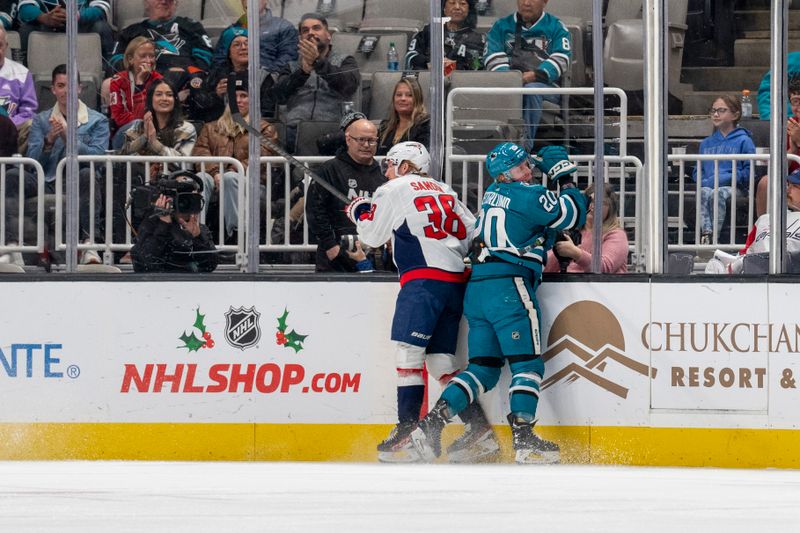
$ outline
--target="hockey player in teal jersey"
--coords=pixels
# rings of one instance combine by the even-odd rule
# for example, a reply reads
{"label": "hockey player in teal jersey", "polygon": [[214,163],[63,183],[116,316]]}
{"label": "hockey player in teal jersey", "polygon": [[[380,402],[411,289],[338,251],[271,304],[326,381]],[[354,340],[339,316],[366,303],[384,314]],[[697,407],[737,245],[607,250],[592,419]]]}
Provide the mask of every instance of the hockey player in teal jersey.
{"label": "hockey player in teal jersey", "polygon": [[[487,36],[487,44],[484,56],[485,69],[489,71],[519,70],[522,74],[523,86],[527,88],[557,87],[564,74],[570,66],[571,48],[571,40],[569,31],[557,17],[545,12],[547,0],[517,0],[517,12],[499,19],[494,23]],[[537,128],[542,116],[542,102],[546,100],[556,104],[560,101],[558,95],[524,95],[523,100],[523,111],[526,129],[525,149],[532,150]]]}
{"label": "hockey player in teal jersey", "polygon": [[505,360],[509,362],[512,378],[509,390],[511,412],[508,416],[518,463],[550,463],[559,461],[559,447],[555,444],[541,439],[533,433],[541,381],[544,374],[539,328],[539,308],[535,296],[548,250],[552,248],[559,231],[583,226],[587,211],[587,203],[583,194],[576,189],[571,177],[577,167],[567,159],[567,151],[561,146],[545,146],[532,161],[560,187],[560,194],[541,185],[531,184],[532,175],[527,151],[512,143],[502,143],[487,155],[486,166],[494,181],[484,195],[474,235],[473,268],[464,299],[464,312],[469,324],[469,364],[466,370],[452,379],[433,408],[412,433],[412,440],[423,459],[432,460],[441,454],[441,431],[445,424],[479,396],[496,385]]}

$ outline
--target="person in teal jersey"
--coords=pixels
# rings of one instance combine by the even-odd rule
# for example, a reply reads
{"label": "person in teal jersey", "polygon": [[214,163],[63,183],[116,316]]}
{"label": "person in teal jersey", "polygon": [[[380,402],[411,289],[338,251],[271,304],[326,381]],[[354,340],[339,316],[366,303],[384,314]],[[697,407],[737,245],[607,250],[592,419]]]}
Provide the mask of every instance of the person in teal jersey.
{"label": "person in teal jersey", "polygon": [[[524,88],[556,88],[569,68],[571,59],[571,39],[569,31],[557,17],[545,12],[547,0],[517,0],[517,11],[496,21],[488,33],[484,62],[486,71],[498,71],[519,70],[522,74],[522,80]],[[543,100],[558,104],[560,100],[558,95],[553,94],[543,95],[523,95],[523,116],[526,128],[525,148],[532,152],[538,126],[542,115]]]}
{"label": "person in teal jersey", "polygon": [[430,461],[441,454],[440,432],[448,421],[497,384],[504,361],[508,361],[512,376],[509,392],[511,412],[508,416],[518,463],[550,463],[559,461],[559,448],[557,444],[543,440],[533,433],[544,364],[541,357],[539,309],[535,294],[540,283],[547,252],[552,248],[560,231],[583,226],[587,211],[585,196],[574,185],[571,176],[576,169],[562,146],[545,146],[533,159],[535,165],[547,175],[553,185],[560,185],[560,194],[541,185],[531,183],[532,177],[528,153],[520,146],[506,142],[495,147],[487,156],[486,166],[494,181],[484,195],[474,234],[471,277],[467,286],[464,302],[464,312],[469,324],[469,365],[465,371],[451,379],[437,403],[412,433],[412,441],[422,457]]}

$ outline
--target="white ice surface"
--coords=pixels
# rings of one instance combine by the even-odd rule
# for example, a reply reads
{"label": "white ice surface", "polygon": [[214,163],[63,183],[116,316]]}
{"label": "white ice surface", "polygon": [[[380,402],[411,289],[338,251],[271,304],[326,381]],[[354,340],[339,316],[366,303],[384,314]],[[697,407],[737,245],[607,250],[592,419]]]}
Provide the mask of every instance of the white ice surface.
{"label": "white ice surface", "polygon": [[800,471],[693,469],[581,466],[539,466],[493,465],[476,466],[295,463],[38,462],[0,462],[0,532],[207,532],[338,531],[469,532],[494,533],[510,531],[531,532],[747,532],[800,531]]}

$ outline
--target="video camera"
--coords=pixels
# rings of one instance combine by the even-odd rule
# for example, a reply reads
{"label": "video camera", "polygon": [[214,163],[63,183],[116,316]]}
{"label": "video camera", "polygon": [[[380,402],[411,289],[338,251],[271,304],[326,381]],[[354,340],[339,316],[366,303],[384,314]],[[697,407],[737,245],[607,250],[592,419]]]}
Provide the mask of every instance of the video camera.
{"label": "video camera", "polygon": [[[581,244],[582,239],[581,230],[575,229],[566,231],[559,231],[555,241],[557,242],[567,241],[567,235],[577,247]],[[572,260],[572,258],[559,255],[554,247],[552,251],[558,260],[560,273],[566,273],[569,265]]]}
{"label": "video camera", "polygon": [[[186,214],[195,214],[201,212],[204,204],[204,199],[202,195],[203,187],[203,182],[195,173],[187,170],[180,170],[167,175],[160,175],[154,183],[142,185],[133,189],[131,193],[131,200],[134,218],[145,217],[154,214],[161,216],[171,215],[175,213]],[[170,200],[166,208],[158,207],[154,205],[161,194]]]}

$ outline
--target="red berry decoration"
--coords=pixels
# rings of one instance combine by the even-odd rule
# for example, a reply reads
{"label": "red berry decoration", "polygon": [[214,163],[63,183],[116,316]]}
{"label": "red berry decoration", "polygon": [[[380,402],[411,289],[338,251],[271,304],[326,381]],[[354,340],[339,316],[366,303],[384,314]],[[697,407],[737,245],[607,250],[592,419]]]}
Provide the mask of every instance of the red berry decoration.
{"label": "red berry decoration", "polygon": [[215,346],[215,342],[212,340],[208,340],[209,341],[205,344],[210,348],[213,348]]}
{"label": "red berry decoration", "polygon": [[207,340],[210,340],[211,338],[211,333],[209,331],[205,331],[207,332],[203,333],[203,338]]}

